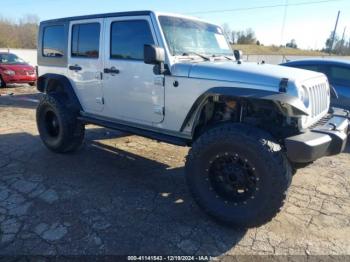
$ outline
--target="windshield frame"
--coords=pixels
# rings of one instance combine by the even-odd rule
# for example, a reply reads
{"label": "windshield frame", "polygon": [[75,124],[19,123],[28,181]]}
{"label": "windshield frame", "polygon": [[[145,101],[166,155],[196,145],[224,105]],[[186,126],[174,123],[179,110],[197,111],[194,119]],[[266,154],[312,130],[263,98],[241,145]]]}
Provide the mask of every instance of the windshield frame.
{"label": "windshield frame", "polygon": [[229,56],[234,56],[234,53],[232,47],[229,42],[223,30],[219,25],[213,24],[209,22],[194,18],[179,15],[165,14],[157,14],[157,20],[162,38],[164,39],[163,42],[165,48],[170,58],[173,58],[169,60],[171,60],[175,61],[179,59],[183,60],[184,59],[193,60],[197,59],[201,60],[206,61],[206,60],[197,55],[193,54],[196,52],[183,52],[186,53],[191,53],[190,55],[186,54],[180,54],[172,53],[171,48],[171,47],[168,42],[168,40],[163,29],[163,26],[161,21],[161,17],[166,17],[171,18],[188,20],[189,22],[200,23],[201,23],[208,26],[214,27],[219,29],[221,34],[224,38],[227,45],[229,49],[227,49],[227,53],[219,53],[199,52],[199,53],[205,56],[207,56],[211,58],[215,58]]}

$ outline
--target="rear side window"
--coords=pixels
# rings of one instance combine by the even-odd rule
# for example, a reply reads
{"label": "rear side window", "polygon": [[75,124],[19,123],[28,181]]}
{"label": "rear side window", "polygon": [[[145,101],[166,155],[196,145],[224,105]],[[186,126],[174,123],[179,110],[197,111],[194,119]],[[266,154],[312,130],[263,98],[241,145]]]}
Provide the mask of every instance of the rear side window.
{"label": "rear side window", "polygon": [[111,26],[111,37],[110,58],[115,59],[143,60],[144,56],[144,44],[154,44],[154,42],[150,28],[148,22],[145,20],[134,20],[132,21],[127,21],[113,22]]}
{"label": "rear side window", "polygon": [[350,84],[350,69],[343,67],[338,67],[334,66],[330,67],[330,80],[336,84],[345,85],[349,86]]}
{"label": "rear side window", "polygon": [[88,24],[79,24],[73,25],[72,30],[71,54],[72,57],[99,58],[100,28],[100,23],[90,23]]}
{"label": "rear side window", "polygon": [[44,28],[43,37],[43,56],[48,57],[63,57],[64,55],[65,43],[65,37],[64,26],[62,25],[57,25],[53,26],[49,26]]}

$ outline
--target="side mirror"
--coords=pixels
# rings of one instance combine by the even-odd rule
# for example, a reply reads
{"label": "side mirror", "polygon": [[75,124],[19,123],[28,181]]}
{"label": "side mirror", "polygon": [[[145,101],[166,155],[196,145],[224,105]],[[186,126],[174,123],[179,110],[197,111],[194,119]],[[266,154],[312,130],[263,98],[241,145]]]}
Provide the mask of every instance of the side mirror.
{"label": "side mirror", "polygon": [[165,57],[165,53],[164,49],[158,46],[152,45],[144,45],[144,63],[146,64],[150,64],[155,65],[154,69],[154,73],[157,74],[162,74],[165,72],[164,65]]}
{"label": "side mirror", "polygon": [[237,61],[241,61],[243,54],[244,53],[240,50],[234,50],[234,54],[235,58]]}
{"label": "side mirror", "polygon": [[155,65],[160,63],[164,63],[165,59],[165,53],[163,48],[153,45],[144,45],[144,62],[147,64],[153,64]]}

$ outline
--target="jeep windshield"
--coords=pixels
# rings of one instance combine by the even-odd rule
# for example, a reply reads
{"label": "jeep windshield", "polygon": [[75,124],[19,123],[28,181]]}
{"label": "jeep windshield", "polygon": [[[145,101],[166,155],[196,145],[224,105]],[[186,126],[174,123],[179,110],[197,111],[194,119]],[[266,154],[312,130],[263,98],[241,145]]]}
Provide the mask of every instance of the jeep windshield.
{"label": "jeep windshield", "polygon": [[159,16],[159,20],[167,43],[170,51],[173,56],[197,56],[202,58],[206,56],[232,56],[233,53],[220,27],[207,23],[183,18],[167,16]]}

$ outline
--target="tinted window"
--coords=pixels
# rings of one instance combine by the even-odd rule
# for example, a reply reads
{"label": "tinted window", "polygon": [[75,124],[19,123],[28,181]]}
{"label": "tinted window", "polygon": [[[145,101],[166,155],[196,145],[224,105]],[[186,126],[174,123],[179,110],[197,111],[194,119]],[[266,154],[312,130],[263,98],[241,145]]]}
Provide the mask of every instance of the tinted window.
{"label": "tinted window", "polygon": [[330,76],[331,82],[338,84],[350,85],[350,69],[343,67],[330,67]]}
{"label": "tinted window", "polygon": [[296,67],[307,70],[321,72],[320,68],[318,66],[314,65],[300,65],[296,66]]}
{"label": "tinted window", "polygon": [[64,56],[65,43],[64,26],[58,25],[56,26],[51,26],[44,28],[43,39],[43,56],[50,57],[60,57]]}
{"label": "tinted window", "polygon": [[25,61],[14,54],[10,53],[0,53],[0,64],[26,64],[26,62]]}
{"label": "tinted window", "polygon": [[151,32],[148,22],[143,20],[137,20],[133,21],[129,21],[113,22],[111,26],[111,51],[110,57],[116,59],[122,59],[143,60],[143,52],[145,44],[154,44],[153,38]]}
{"label": "tinted window", "polygon": [[99,58],[99,50],[100,28],[100,23],[90,23],[88,24],[81,24],[73,25],[72,30],[72,44],[71,53],[72,57],[76,57]]}

